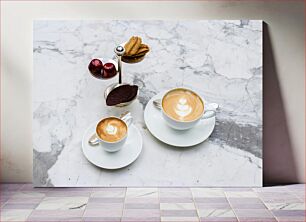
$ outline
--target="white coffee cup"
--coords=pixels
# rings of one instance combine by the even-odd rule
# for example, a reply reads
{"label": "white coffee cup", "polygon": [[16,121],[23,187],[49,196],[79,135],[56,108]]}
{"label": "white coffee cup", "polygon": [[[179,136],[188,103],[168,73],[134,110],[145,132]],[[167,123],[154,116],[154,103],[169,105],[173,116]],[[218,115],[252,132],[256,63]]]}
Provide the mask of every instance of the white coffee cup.
{"label": "white coffee cup", "polygon": [[[123,146],[128,136],[128,129],[133,120],[133,118],[130,112],[125,112],[127,113],[124,113],[119,117],[112,116],[108,117],[102,119],[97,123],[96,130],[95,134],[92,135],[89,140],[89,144],[93,146],[100,145],[105,151],[110,152],[115,152],[120,150]],[[120,139],[115,141],[109,141],[105,139],[103,139],[100,135],[99,137],[98,128],[99,124],[103,121],[107,120],[108,119],[115,119],[119,121],[126,127],[126,132],[124,136]]]}
{"label": "white coffee cup", "polygon": [[[216,109],[218,108],[218,104],[204,104],[204,101],[200,95],[192,90],[185,88],[175,88],[166,92],[163,96],[160,102],[160,106],[159,108],[161,109],[163,118],[168,125],[172,128],[178,130],[185,130],[189,129],[193,127],[200,121],[204,119],[208,119],[216,116]],[[173,91],[186,91],[192,93],[198,100],[198,102],[202,103],[203,107],[203,109],[194,119],[186,120],[182,120],[176,119],[172,116],[171,116],[165,111],[164,104],[166,96]],[[209,108],[204,108],[207,106]]]}

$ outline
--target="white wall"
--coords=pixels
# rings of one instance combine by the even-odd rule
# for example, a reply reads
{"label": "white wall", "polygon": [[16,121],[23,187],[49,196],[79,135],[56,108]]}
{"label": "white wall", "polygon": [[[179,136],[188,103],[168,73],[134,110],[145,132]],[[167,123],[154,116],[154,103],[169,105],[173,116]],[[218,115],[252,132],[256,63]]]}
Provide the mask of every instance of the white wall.
{"label": "white wall", "polygon": [[[295,1],[271,1],[267,2],[261,1],[248,2],[220,1],[202,1],[186,2],[176,1],[116,2],[98,1],[94,2],[82,1],[53,2],[33,1],[1,1],[1,179],[5,182],[30,182],[32,178],[32,147],[31,122],[32,116],[31,103],[32,71],[32,19],[103,19],[107,18],[122,19],[263,19],[268,25],[269,43],[270,52],[266,55],[272,58],[266,64],[268,68],[264,75],[275,74],[267,81],[270,85],[265,86],[265,91],[275,90],[267,102],[274,101],[273,96],[278,96],[284,107],[283,115],[267,114],[268,129],[274,133],[265,131],[264,140],[265,145],[264,160],[265,181],[269,183],[278,182],[304,182],[305,168],[305,95],[304,52],[304,3]],[[271,108],[276,107],[273,112],[277,114],[278,110],[283,108],[282,104],[277,104],[269,107],[270,103],[264,102],[265,106]],[[288,160],[288,151],[291,156]],[[275,67],[271,63],[275,62]]]}

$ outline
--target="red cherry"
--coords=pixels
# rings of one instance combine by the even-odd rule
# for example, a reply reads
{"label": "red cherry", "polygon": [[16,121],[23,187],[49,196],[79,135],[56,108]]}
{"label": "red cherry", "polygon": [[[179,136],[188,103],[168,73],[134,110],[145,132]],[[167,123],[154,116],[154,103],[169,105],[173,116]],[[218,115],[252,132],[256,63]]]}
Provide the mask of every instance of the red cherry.
{"label": "red cherry", "polygon": [[104,67],[103,76],[103,78],[109,78],[114,77],[117,73],[117,71],[115,65],[113,63],[107,62],[109,63],[105,63],[103,67]]}
{"label": "red cherry", "polygon": [[89,70],[92,75],[97,78],[103,78],[103,74],[102,76],[103,70],[103,63],[98,59],[94,59],[89,63],[88,68]]}

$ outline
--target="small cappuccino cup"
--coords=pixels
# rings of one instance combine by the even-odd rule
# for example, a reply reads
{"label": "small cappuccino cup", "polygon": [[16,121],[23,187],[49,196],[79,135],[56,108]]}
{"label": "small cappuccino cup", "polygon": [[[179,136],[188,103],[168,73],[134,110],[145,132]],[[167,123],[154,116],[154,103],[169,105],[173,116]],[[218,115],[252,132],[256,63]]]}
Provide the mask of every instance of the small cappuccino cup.
{"label": "small cappuccino cup", "polygon": [[111,152],[115,152],[120,150],[123,146],[126,141],[128,134],[128,128],[131,123],[132,123],[133,119],[133,118],[130,112],[126,112],[119,117],[112,116],[104,118],[98,122],[96,126],[96,130],[95,134],[92,135],[89,140],[89,144],[94,146],[99,144],[106,151]]}
{"label": "small cappuccino cup", "polygon": [[161,102],[161,106],[162,114],[163,118],[170,127],[177,130],[186,130],[191,128],[195,126],[200,120],[215,117],[216,113],[214,109],[205,108],[204,100],[198,94],[191,90],[186,88],[175,88],[166,92],[162,98]]}

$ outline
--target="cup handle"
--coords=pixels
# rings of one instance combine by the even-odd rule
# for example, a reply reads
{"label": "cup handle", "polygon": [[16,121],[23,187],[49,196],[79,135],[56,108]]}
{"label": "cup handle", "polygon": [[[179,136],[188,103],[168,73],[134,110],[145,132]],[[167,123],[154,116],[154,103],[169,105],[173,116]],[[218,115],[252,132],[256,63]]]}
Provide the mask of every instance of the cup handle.
{"label": "cup handle", "polygon": [[207,104],[207,108],[204,113],[204,114],[201,119],[208,119],[216,116],[216,111],[219,107],[220,106],[216,103],[209,103]]}
{"label": "cup handle", "polygon": [[99,145],[99,141],[100,141],[95,132],[89,139],[88,143],[93,146],[97,145],[98,143]]}
{"label": "cup handle", "polygon": [[120,115],[120,119],[124,121],[127,125],[128,126],[130,126],[132,124],[133,120],[133,118],[130,112],[128,111]]}
{"label": "cup handle", "polygon": [[203,115],[201,119],[208,119],[216,116],[216,111],[212,110],[206,110]]}

